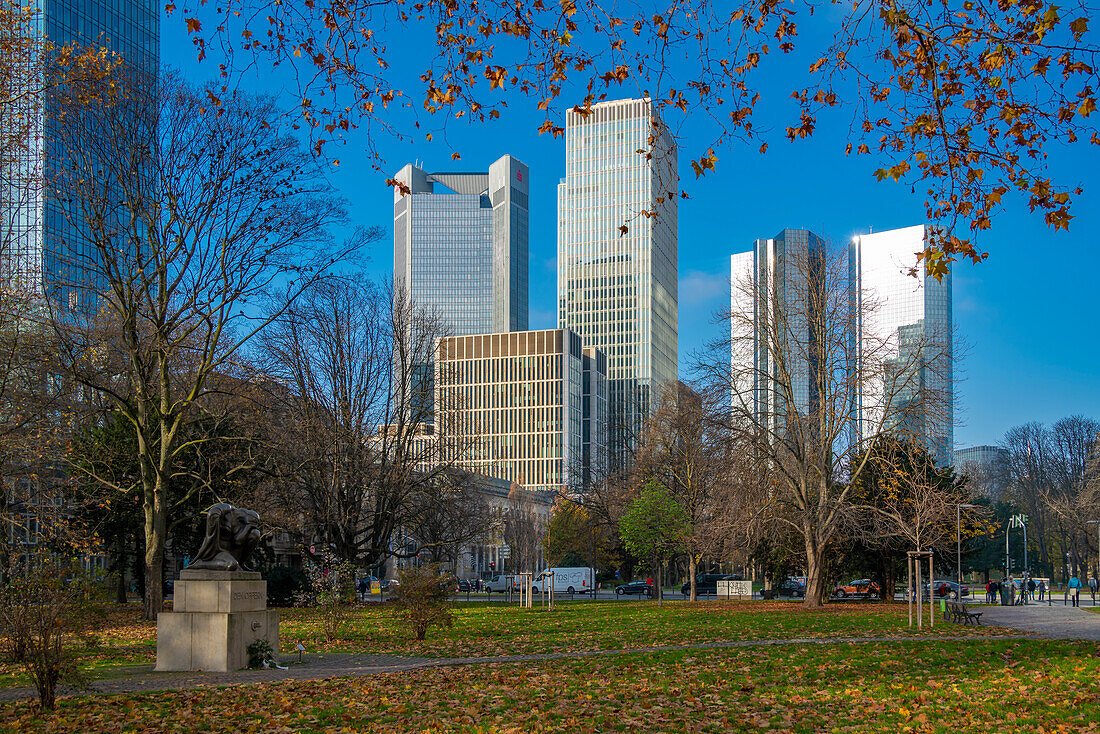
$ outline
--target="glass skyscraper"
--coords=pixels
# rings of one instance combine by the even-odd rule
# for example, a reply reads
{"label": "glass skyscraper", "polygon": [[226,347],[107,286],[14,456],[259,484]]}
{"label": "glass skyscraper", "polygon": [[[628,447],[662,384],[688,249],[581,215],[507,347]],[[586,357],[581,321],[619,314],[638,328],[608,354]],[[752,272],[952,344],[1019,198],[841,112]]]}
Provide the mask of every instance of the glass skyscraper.
{"label": "glass skyscraper", "polygon": [[825,240],[809,230],[784,229],[772,238],[755,240],[752,251],[731,255],[731,359],[734,408],[742,415],[751,414],[774,435],[781,435],[786,414],[793,411],[805,419],[816,401],[812,391],[814,384],[810,316],[813,305],[809,290],[808,275],[826,256]]}
{"label": "glass skyscraper", "polygon": [[413,304],[439,312],[453,336],[524,330],[528,327],[528,262],[529,168],[508,154],[497,160],[483,173],[429,173],[411,164],[402,168],[394,178],[410,188],[406,194],[394,187],[394,285],[406,288]]}
{"label": "glass skyscraper", "polygon": [[954,467],[957,472],[967,475],[970,479],[971,484],[980,493],[996,501],[1000,500],[1003,493],[1008,487],[1011,479],[1011,452],[1003,447],[987,445],[982,445],[954,450]]}
{"label": "glass skyscraper", "polygon": [[[50,293],[62,303],[74,306],[83,285],[103,286],[93,282],[99,269],[94,248],[79,235],[81,227],[52,186],[33,183],[53,181],[63,155],[56,131],[59,124],[53,107],[55,103],[49,92],[30,99],[24,111],[37,116],[38,122],[29,126],[30,139],[21,160],[4,162],[11,167],[4,177],[3,279],[9,283],[16,282],[39,293]],[[158,72],[160,5],[152,0],[37,0],[37,26],[27,31],[41,34],[58,46],[73,44],[85,47],[105,47],[119,54],[123,66],[119,73],[126,73],[127,68],[146,75]]]}
{"label": "glass skyscraper", "polygon": [[[949,272],[940,280],[927,276],[916,260],[916,253],[925,249],[927,238],[934,232],[928,224],[858,236],[852,240],[849,252],[849,267],[852,299],[857,316],[857,338],[861,356],[865,348],[888,349],[884,378],[906,386],[895,395],[885,395],[870,388],[858,397],[859,428],[854,440],[863,439],[881,423],[883,405],[889,400],[892,410],[903,416],[900,422],[888,423],[885,428],[899,430],[919,439],[942,466],[953,463],[953,419],[954,415],[952,277]],[[903,380],[896,379],[902,370],[908,373]],[[897,374],[890,373],[891,364],[897,369]]]}
{"label": "glass skyscraper", "polygon": [[594,346],[608,356],[610,462],[614,468],[623,466],[661,385],[677,380],[677,148],[649,99],[598,102],[587,115],[571,109],[566,118],[566,176],[558,186],[558,272],[559,326],[577,332],[586,346]]}

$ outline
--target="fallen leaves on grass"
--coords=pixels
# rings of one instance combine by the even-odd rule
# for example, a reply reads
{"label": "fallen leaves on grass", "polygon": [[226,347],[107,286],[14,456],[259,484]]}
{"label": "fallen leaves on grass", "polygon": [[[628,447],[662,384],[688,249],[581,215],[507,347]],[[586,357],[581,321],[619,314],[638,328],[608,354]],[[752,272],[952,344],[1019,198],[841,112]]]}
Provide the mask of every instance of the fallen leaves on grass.
{"label": "fallen leaves on grass", "polygon": [[361,678],[244,686],[152,694],[64,700],[55,715],[34,716],[29,704],[0,707],[0,726],[35,734],[130,731],[134,732],[347,731],[372,732],[525,731],[868,731],[1096,731],[1100,725],[1100,663],[1095,645],[1065,642],[992,640],[819,646],[813,645],[601,656],[535,664],[507,664],[429,669]]}

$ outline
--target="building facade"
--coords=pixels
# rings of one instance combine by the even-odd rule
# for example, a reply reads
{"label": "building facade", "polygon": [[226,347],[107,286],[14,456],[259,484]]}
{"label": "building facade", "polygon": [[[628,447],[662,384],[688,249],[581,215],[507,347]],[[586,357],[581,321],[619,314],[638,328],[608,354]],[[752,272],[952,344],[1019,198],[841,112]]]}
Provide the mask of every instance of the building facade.
{"label": "building facade", "polygon": [[815,233],[802,229],[784,229],[772,238],[755,240],[752,251],[731,255],[731,386],[735,412],[753,416],[757,425],[767,426],[770,435],[781,435],[790,413],[808,417],[816,397],[813,393],[815,361],[810,351],[812,345],[810,319],[813,301],[808,292],[810,270],[820,265],[826,256],[825,241]]}
{"label": "building facade", "polygon": [[[461,580],[487,579],[499,573],[537,572],[546,567],[543,542],[553,509],[554,493],[528,490],[506,480],[477,474],[472,478],[475,501],[482,506],[489,523],[481,537],[462,544],[449,553],[441,564]],[[418,554],[420,539],[404,528],[397,528],[391,541],[392,560],[385,564],[387,578],[397,578],[401,569],[428,560],[428,554]]]}
{"label": "building facade", "polygon": [[[10,159],[0,162],[4,169],[0,177],[0,235],[2,278],[7,287],[16,286],[41,295],[50,294],[57,302],[74,308],[78,302],[93,300],[85,286],[91,285],[93,291],[102,291],[101,268],[95,248],[80,235],[83,228],[56,188],[43,183],[54,181],[65,154],[59,141],[56,97],[36,88],[35,80],[21,82],[28,94],[6,111],[7,118],[1,124],[19,126],[27,141]],[[123,68],[150,76],[158,73],[160,5],[152,0],[30,0],[40,13],[28,33],[41,35],[57,46],[105,47],[120,55]]]}
{"label": "building facade", "polygon": [[[915,259],[934,231],[928,224],[853,237],[849,252],[851,298],[856,316],[855,334],[861,362],[870,351],[886,355],[882,386],[868,385],[857,398],[853,408],[859,416],[853,440],[863,440],[880,427],[901,432],[922,443],[942,466],[953,463],[954,372],[952,275],[948,273],[939,280],[926,275]],[[884,409],[900,417],[883,421]]]}
{"label": "building facade", "polygon": [[608,359],[610,463],[623,467],[661,386],[678,379],[677,200],[676,145],[649,99],[636,99],[595,103],[590,114],[568,111],[566,121],[566,176],[558,185],[558,325],[579,335],[584,344],[601,350]]}
{"label": "building facade", "polygon": [[958,473],[967,475],[978,492],[995,501],[1000,499],[1002,494],[1008,487],[1011,475],[1010,462],[1011,454],[1007,449],[998,446],[982,445],[955,450],[953,466]]}
{"label": "building facade", "polygon": [[405,288],[414,304],[438,312],[452,335],[464,335],[527,330],[529,305],[528,285],[529,167],[507,154],[493,163],[485,173],[429,173],[410,163],[393,177],[409,189],[394,189],[394,285]]}
{"label": "building facade", "polygon": [[439,340],[435,368],[439,440],[447,442],[446,459],[480,474],[498,477],[535,491],[571,492],[590,474],[600,469],[592,464],[602,460],[606,431],[607,359],[595,348],[582,349],[580,335],[563,329],[446,337]]}

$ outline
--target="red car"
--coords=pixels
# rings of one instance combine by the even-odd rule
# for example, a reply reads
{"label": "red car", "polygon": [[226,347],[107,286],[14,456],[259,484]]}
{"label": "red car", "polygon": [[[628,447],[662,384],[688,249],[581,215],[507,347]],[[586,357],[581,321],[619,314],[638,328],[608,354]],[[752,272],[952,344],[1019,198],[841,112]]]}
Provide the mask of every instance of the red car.
{"label": "red car", "polygon": [[842,584],[835,587],[832,593],[833,597],[842,598],[849,596],[859,596],[864,597],[879,594],[879,584],[868,579],[860,579],[854,580],[846,584]]}

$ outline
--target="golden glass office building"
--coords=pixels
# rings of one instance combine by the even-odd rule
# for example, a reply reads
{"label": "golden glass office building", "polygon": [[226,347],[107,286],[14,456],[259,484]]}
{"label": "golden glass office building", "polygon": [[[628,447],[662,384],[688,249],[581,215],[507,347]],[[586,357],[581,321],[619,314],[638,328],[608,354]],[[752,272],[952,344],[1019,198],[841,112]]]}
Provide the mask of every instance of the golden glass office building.
{"label": "golden glass office building", "polygon": [[607,358],[593,347],[583,348],[579,335],[567,328],[447,337],[439,340],[435,367],[437,404],[448,408],[437,412],[440,438],[446,442],[449,459],[480,473],[512,481],[530,490],[578,492],[584,483],[602,474],[606,455],[607,409]]}

